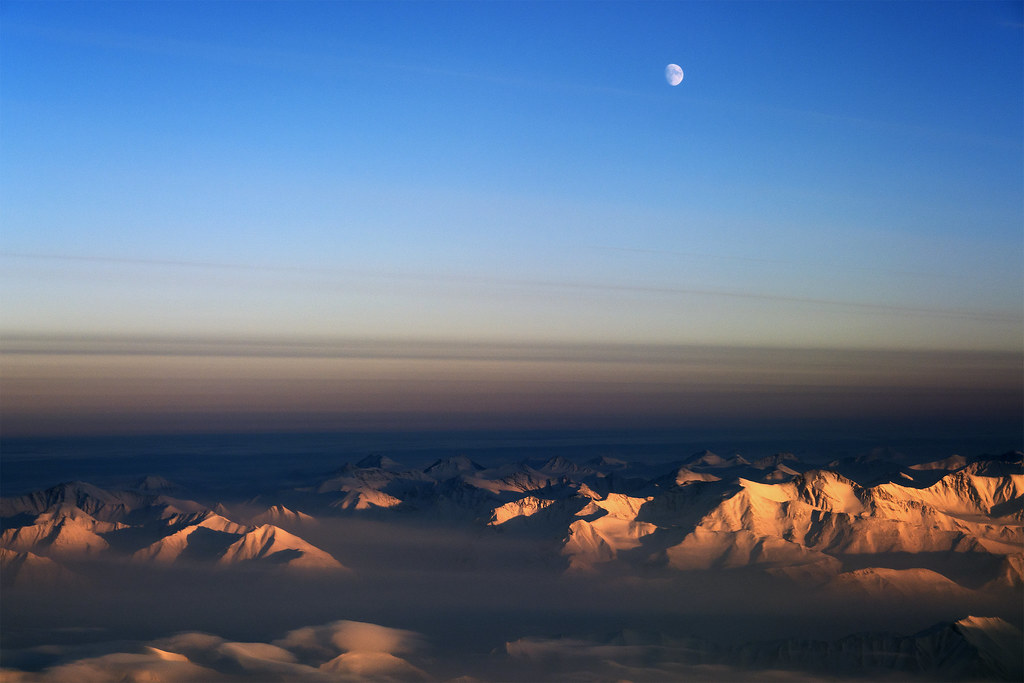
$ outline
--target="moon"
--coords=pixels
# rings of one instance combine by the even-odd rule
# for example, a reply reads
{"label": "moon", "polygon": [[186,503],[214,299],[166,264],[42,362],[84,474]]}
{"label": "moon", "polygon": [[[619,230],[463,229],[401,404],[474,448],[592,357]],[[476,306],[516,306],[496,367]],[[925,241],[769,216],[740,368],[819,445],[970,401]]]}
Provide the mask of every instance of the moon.
{"label": "moon", "polygon": [[681,83],[684,77],[683,70],[676,64],[668,64],[665,69],[665,77],[667,82],[672,86],[676,86]]}

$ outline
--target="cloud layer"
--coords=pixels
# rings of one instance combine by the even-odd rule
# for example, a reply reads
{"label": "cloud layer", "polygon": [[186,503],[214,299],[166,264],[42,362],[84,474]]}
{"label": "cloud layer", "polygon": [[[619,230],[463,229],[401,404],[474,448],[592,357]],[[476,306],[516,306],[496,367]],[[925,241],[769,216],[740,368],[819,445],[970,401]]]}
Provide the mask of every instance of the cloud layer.
{"label": "cloud layer", "polygon": [[679,426],[686,420],[871,418],[1016,419],[1022,398],[1019,354],[997,352],[804,349],[598,343],[584,344],[352,338],[224,337],[23,335],[6,337],[0,358],[5,383],[0,409],[7,435],[134,431],[192,431],[268,429],[532,427]]}
{"label": "cloud layer", "polygon": [[7,670],[1,672],[3,680],[37,683],[52,683],[75,680],[84,683],[111,683],[124,681],[213,683],[219,681],[292,681],[301,682],[378,680],[383,681],[414,681],[431,679],[424,671],[396,654],[406,654],[422,648],[419,634],[369,623],[343,620],[319,626],[301,628],[287,633],[285,637],[272,643],[234,642],[207,633],[189,632],[149,642],[130,652],[116,652],[78,659],[34,673]]}

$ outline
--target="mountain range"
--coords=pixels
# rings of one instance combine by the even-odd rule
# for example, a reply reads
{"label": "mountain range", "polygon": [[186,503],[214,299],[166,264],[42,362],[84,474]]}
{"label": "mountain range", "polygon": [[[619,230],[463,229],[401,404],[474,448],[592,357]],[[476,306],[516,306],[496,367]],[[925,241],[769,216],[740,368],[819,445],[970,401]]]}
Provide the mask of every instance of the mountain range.
{"label": "mountain range", "polygon": [[[605,456],[580,462],[558,457],[485,467],[464,456],[445,457],[423,468],[408,468],[390,457],[370,456],[326,472],[308,472],[276,491],[245,499],[206,500],[160,475],[147,475],[122,488],[103,488],[78,480],[0,500],[0,573],[5,591],[35,591],[89,584],[89,567],[109,563],[142,571],[200,567],[226,577],[235,572],[263,574],[286,582],[311,576],[370,581],[355,545],[331,535],[330,520],[413,521],[426,527],[471,529],[477,538],[538,554],[567,581],[649,581],[662,586],[699,581],[705,576],[757,577],[798,588],[807,599],[830,604],[887,605],[894,609],[928,603],[964,605],[963,615],[1021,599],[1024,581],[1024,457],[1020,452],[905,463],[880,453],[812,465],[787,452],[752,460],[702,451],[672,463],[628,462]],[[1020,627],[984,613],[910,636],[865,633],[834,641],[788,640],[726,645],[625,633],[603,640],[525,636],[507,641],[505,657],[523,667],[555,660],[569,666],[585,652],[621,656],[624,677],[640,652],[650,661],[688,667],[738,663],[748,669],[768,667],[825,673],[839,670],[963,678],[1020,678]],[[427,678],[422,668],[384,651],[341,652],[315,666],[319,675],[385,670],[415,678]]]}
{"label": "mountain range", "polygon": [[[578,464],[562,458],[485,468],[462,456],[441,459],[422,469],[406,469],[390,458],[370,457],[322,476],[310,475],[308,484],[251,500],[245,506],[217,501],[200,502],[163,493],[178,487],[160,476],[145,477],[131,490],[107,490],[79,481],[0,500],[0,545],[12,558],[27,553],[56,562],[120,555],[138,563],[210,562],[222,567],[259,564],[288,569],[344,570],[340,561],[301,538],[302,529],[324,516],[419,516],[475,524],[503,533],[528,535],[558,544],[568,572],[594,572],[604,565],[625,563],[683,571],[746,567],[847,590],[877,591],[879,585],[931,585],[941,592],[949,589],[940,573],[843,572],[844,558],[899,555],[970,554],[1004,558],[991,586],[1020,586],[1024,539],[1024,469],[1020,452],[974,458],[954,457],[902,467],[868,457],[810,467],[786,452],[751,462],[737,455],[726,458],[705,450],[659,472],[649,464],[632,464],[607,458]],[[7,582],[27,579],[20,570],[4,575]]]}

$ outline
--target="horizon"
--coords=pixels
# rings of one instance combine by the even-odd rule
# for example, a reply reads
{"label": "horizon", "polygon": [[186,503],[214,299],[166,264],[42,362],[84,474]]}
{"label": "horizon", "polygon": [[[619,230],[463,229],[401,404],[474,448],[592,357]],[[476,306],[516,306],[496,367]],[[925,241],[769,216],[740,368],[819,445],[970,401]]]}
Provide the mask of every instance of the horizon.
{"label": "horizon", "polygon": [[669,429],[733,423],[740,432],[770,421],[858,425],[887,424],[898,432],[897,422],[965,427],[987,423],[1015,435],[1024,395],[1020,376],[1024,361],[1017,352],[851,349],[590,343],[467,342],[458,340],[326,339],[141,336],[8,336],[4,341],[3,425],[7,436],[183,432],[380,430],[457,429]]}
{"label": "horizon", "polygon": [[[5,434],[369,428],[634,426],[649,429],[702,420],[801,419],[1011,420],[1024,409],[1022,372],[1024,223],[1024,13],[1018,3],[871,4],[391,3],[9,3],[4,4],[0,51],[0,299],[0,423]],[[666,63],[680,64],[686,77],[674,88],[663,77]]]}

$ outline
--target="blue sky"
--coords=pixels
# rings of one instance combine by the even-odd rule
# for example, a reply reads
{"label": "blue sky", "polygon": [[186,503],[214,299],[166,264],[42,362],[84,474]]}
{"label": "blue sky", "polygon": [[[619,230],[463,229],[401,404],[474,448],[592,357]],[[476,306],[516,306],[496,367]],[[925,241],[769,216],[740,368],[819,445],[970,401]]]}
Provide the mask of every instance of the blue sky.
{"label": "blue sky", "polygon": [[[607,343],[1019,352],[1024,328],[1021,269],[1024,258],[1023,6],[1019,3],[199,3],[4,3],[0,9],[0,260],[1,334],[18,337],[159,336],[234,338],[355,338],[585,344]],[[662,76],[670,61],[683,66],[686,80],[673,89]]]}

